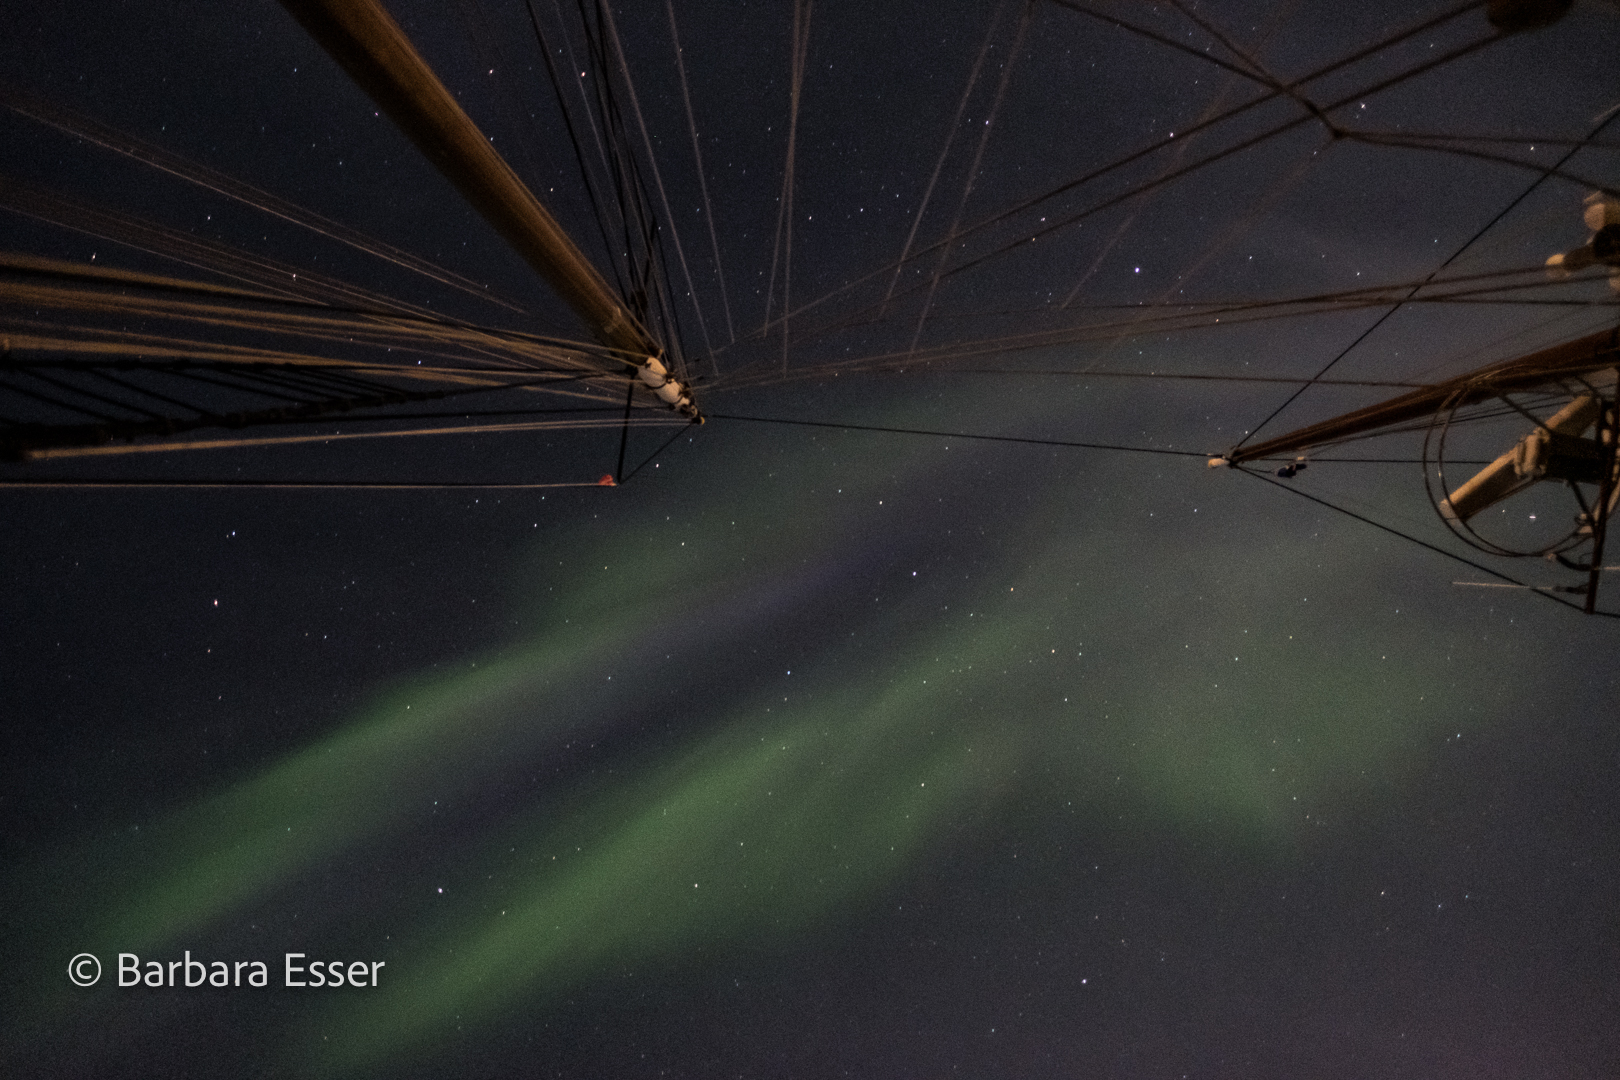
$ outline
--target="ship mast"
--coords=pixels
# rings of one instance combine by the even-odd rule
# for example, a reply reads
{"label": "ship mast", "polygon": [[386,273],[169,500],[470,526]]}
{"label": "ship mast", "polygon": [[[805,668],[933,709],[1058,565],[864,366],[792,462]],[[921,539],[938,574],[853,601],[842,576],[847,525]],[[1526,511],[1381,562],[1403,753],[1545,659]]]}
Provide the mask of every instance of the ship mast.
{"label": "ship mast", "polygon": [[[1589,565],[1563,564],[1587,572],[1584,611],[1594,614],[1606,538],[1606,523],[1620,501],[1620,424],[1616,398],[1620,391],[1620,328],[1602,331],[1474,371],[1266,440],[1235,448],[1209,465],[1237,467],[1259,459],[1292,454],[1429,417],[1436,419],[1459,408],[1516,393],[1554,387],[1573,393],[1573,400],[1551,418],[1536,420],[1537,428],[1458,489],[1446,493],[1436,508],[1449,526],[1462,526],[1477,513],[1540,481],[1549,480],[1596,485],[1597,491],[1590,505],[1582,501],[1582,527],[1573,535],[1591,541]],[[1278,472],[1282,476],[1293,476],[1298,464]],[[1560,553],[1549,549],[1545,554],[1554,559]],[[1582,437],[1595,426],[1594,438]]]}
{"label": "ship mast", "polygon": [[593,265],[468,116],[378,0],[281,0],[282,4],[498,232],[551,286],[603,345],[619,353],[660,400],[697,421],[703,420],[687,387],[670,375],[661,359],[665,352],[646,327],[625,307]]}
{"label": "ship mast", "polygon": [[1472,404],[1505,394],[1530,390],[1620,366],[1620,329],[1609,329],[1467,373],[1328,420],[1313,424],[1274,438],[1236,448],[1223,457],[1210,460],[1210,465],[1232,465],[1306,450],[1436,414],[1442,407]]}

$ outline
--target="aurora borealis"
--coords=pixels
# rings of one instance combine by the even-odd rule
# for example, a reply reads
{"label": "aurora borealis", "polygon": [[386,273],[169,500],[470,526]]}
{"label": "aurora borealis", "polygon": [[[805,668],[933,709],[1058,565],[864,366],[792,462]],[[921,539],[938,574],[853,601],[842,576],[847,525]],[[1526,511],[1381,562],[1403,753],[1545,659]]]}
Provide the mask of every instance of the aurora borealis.
{"label": "aurora borealis", "polygon": [[[1384,576],[1399,552],[1311,521],[1280,524],[1279,548],[1312,545],[1339,573],[1255,557],[1240,526],[1178,506],[1208,563],[1147,579],[1108,572],[1127,558],[1171,561],[1186,535],[1145,545],[1116,521],[1147,510],[1134,493],[1073,503],[1025,467],[1019,450],[890,450],[885,476],[862,475],[871,435],[804,436],[793,449],[761,433],[752,455],[820,458],[809,514],[783,513],[803,471],[765,479],[751,507],[704,498],[705,448],[693,443],[646,502],[585,493],[572,511],[538,531],[513,508],[460,508],[518,537],[502,558],[509,596],[492,604],[490,645],[377,685],[315,735],[284,737],[221,776],[204,774],[181,800],[113,784],[100,800],[120,807],[140,837],[87,834],[32,856],[35,886],[98,880],[37,910],[59,939],[156,956],[312,953],[387,959],[376,993],[275,1002],[251,1025],[262,1052],[302,1069],[386,1067],[473,1033],[480,1047],[508,1047],[524,1016],[630,988],[706,983],[739,968],[757,982],[844,937],[972,939],[1040,921],[1055,956],[1049,972],[1016,947],[990,966],[992,981],[1076,983],[1122,1015],[1157,951],[1192,983],[1253,978],[1251,963],[1296,954],[1317,965],[1343,948],[1402,951],[1436,935],[1485,936],[1448,963],[1513,963],[1489,928],[1522,916],[1531,879],[1588,837],[1554,821],[1508,824],[1549,795],[1516,769],[1528,745],[1555,759],[1578,751],[1585,728],[1543,720],[1594,708],[1589,687],[1523,677],[1565,662],[1534,609],[1475,602],[1459,627],[1456,596],[1403,561],[1419,595]],[[163,1000],[90,999],[142,1026],[130,1039],[169,1038],[216,1004]],[[997,481],[956,491],[957,501],[999,504],[995,527],[916,508],[966,461]],[[1155,478],[1150,467],[1108,485],[1127,494],[1154,480],[1174,505],[1207,492],[1211,477]],[[368,539],[338,562],[403,579],[417,570]],[[267,607],[275,624],[298,626],[300,606],[239,585],[221,608]],[[105,1020],[53,992],[47,1032]],[[261,562],[252,540],[215,568],[222,583]],[[1225,892],[1220,935],[1183,923]],[[202,627],[180,634],[234,653],[249,641]],[[1371,965],[1378,994],[1429,994],[1432,982],[1390,983]],[[970,991],[938,1012],[1007,1008]],[[1596,892],[1566,894],[1555,906],[1596,915]],[[248,534],[243,510],[224,503],[207,514]],[[912,961],[891,941],[888,978],[906,978]],[[1483,677],[1503,648],[1519,655],[1514,669]],[[1315,929],[1291,945],[1239,941]],[[1125,941],[1120,957],[1098,940],[1102,922]],[[471,539],[439,552],[440,569],[471,549]],[[168,734],[132,755],[175,754]],[[1239,506],[1261,500],[1222,476]],[[179,526],[197,545],[214,524]],[[942,522],[973,538],[942,544]],[[214,715],[240,725],[247,703]],[[365,532],[365,516],[328,518]],[[1498,859],[1520,867],[1504,888]],[[1335,615],[1360,604],[1353,626]]]}
{"label": "aurora borealis", "polygon": [[[1517,592],[1452,585],[1471,570],[1202,459],[718,420],[690,432],[626,486],[541,492],[4,491],[6,560],[2,1073],[21,1076],[1597,1077],[1620,1067],[1619,980],[1614,627]],[[1275,403],[1255,388],[890,372],[766,383],[706,398],[712,412],[1111,444],[1217,448]],[[355,460],[374,473],[600,475],[619,446],[612,432],[391,446]],[[1298,486],[1415,529],[1435,529],[1415,467],[1319,465]],[[1272,372],[1349,322],[1330,316],[1231,338],[1154,338],[1166,367],[1248,358]],[[268,988],[113,986],[118,952],[155,960],[265,961]],[[1325,213],[1311,242],[1397,279],[1439,242],[1349,229]],[[286,953],[314,961],[385,961],[375,987],[287,989],[279,978]],[[291,22],[272,5],[185,48],[252,36],[314,64]],[[1374,375],[1448,329],[1398,324]],[[80,989],[62,971],[76,952],[94,952],[111,974]],[[1620,19],[1589,4],[1580,32],[1620,34]],[[309,103],[291,92],[262,106],[308,124]],[[176,70],[189,111],[225,112]],[[1570,93],[1613,96],[1601,73],[1574,74]],[[430,244],[467,226],[457,209],[422,234]],[[401,215],[434,196],[426,186],[399,197]],[[320,456],[303,447],[277,460],[308,469]],[[1255,250],[1287,251],[1279,224]],[[984,20],[951,9],[947,30]],[[1539,224],[1568,209],[1548,195]],[[1510,243],[1539,251],[1528,225]]]}

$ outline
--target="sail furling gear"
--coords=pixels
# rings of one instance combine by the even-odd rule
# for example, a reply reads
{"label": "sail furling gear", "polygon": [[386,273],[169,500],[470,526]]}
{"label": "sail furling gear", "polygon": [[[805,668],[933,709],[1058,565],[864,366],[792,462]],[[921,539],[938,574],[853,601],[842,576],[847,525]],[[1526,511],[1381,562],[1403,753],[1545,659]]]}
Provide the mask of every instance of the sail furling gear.
{"label": "sail furling gear", "polygon": [[[1447,521],[1465,522],[1487,508],[1543,479],[1594,484],[1602,483],[1603,448],[1598,440],[1582,437],[1599,419],[1603,403],[1596,394],[1581,394],[1522,438],[1516,445],[1436,504]],[[1613,389],[1614,380],[1612,372],[1603,389]]]}

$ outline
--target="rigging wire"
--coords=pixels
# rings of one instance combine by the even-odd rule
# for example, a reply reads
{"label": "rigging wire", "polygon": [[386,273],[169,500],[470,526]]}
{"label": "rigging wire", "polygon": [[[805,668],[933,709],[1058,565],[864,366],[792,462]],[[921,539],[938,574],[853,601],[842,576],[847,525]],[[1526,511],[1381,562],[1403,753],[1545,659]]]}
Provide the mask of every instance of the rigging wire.
{"label": "rigging wire", "polygon": [[[898,351],[802,367],[794,377],[817,376],[834,370],[853,371],[900,365],[923,367],[938,362],[971,358],[997,353],[1076,344],[1118,338],[1122,332],[1136,334],[1184,332],[1384,306],[1394,301],[1386,294],[1389,286],[1370,286],[1362,289],[1274,301],[1232,302],[1228,306],[1211,308],[1197,302],[1160,305],[1187,309],[1153,317],[1082,323],[1062,327],[959,342],[913,353]],[[1504,298],[1504,294],[1515,290],[1563,289],[1570,284],[1538,280],[1530,283],[1494,285],[1410,300],[1406,303],[1467,303],[1492,304],[1531,303]],[[1608,300],[1555,299],[1541,302],[1580,309],[1613,307],[1620,302]],[[755,384],[785,377],[762,375],[739,378],[735,373],[727,381],[728,388]],[[820,337],[848,327],[835,324],[795,339],[796,343]],[[1479,278],[1521,276],[1528,271],[1514,270],[1488,273]],[[1138,305],[1099,306],[1096,310],[1140,310]],[[1014,310],[1006,315],[1027,314]],[[1597,275],[1584,280],[1602,280]]]}
{"label": "rigging wire", "polygon": [[[189,450],[215,450],[265,446],[275,446],[444,435],[492,434],[617,428],[621,421],[610,416],[601,419],[555,420],[355,432],[319,433],[305,435],[259,436],[177,442],[138,443],[46,448],[30,453],[30,460],[57,460],[71,458],[116,456]],[[632,418],[631,425],[665,427],[674,420],[661,414],[658,418],[639,421]],[[683,417],[676,417],[684,425],[689,422]]]}
{"label": "rigging wire", "polygon": [[[577,2],[595,66],[593,84],[604,121],[604,135],[613,167],[612,175],[624,225],[626,261],[633,287],[627,302],[645,322],[655,313],[668,364],[680,374],[686,373],[678,311],[668,288],[668,274],[658,218],[652,209],[614,87],[613,72],[618,71],[635,105],[635,95],[624,63],[615,63],[609,44],[617,51],[617,35],[607,0],[596,0],[591,9],[595,12],[594,23],[586,13],[585,0]],[[656,173],[656,159],[649,162]]]}
{"label": "rigging wire", "polygon": [[[1152,304],[1130,303],[1085,305],[1079,311],[1167,312],[1159,315],[1145,314],[1115,322],[1082,322],[1045,330],[1023,332],[996,339],[979,339],[977,347],[1003,340],[1008,343],[1045,339],[1050,335],[1077,334],[1072,340],[1088,340],[1105,330],[1135,329],[1138,335],[1161,330],[1202,328],[1233,320],[1229,316],[1280,311],[1282,317],[1382,306],[1392,302],[1388,290],[1411,289],[1411,283],[1393,282],[1277,299],[1185,301],[1160,299]],[[1430,286],[1454,285],[1533,275],[1531,282],[1484,285],[1412,298],[1411,303],[1460,302],[1471,298],[1484,303],[1513,303],[1501,294],[1531,290],[1564,292],[1573,287],[1606,279],[1606,272],[1601,270],[1565,282],[1547,281],[1542,264],[1526,268],[1514,268],[1429,281]],[[967,318],[1057,316],[1064,310],[1045,305],[1037,308],[1020,308],[937,316],[941,318]],[[877,325],[879,320],[869,317],[824,324],[796,337],[797,344],[856,327]],[[1611,307],[1620,301],[1605,298],[1544,301],[1562,306]],[[1059,344],[1071,339],[1051,338]]]}
{"label": "rigging wire", "polygon": [[[647,313],[646,260],[642,252],[647,232],[645,219],[634,202],[635,186],[626,175],[631,166],[624,151],[622,121],[608,76],[609,68],[601,40],[599,26],[594,28],[585,0],[576,0],[575,7],[584,35],[583,48],[590,61],[581,73],[581,91],[588,89],[595,102],[593,126],[604,169],[613,193],[620,233],[619,252],[623,261],[625,281],[620,292],[644,321]],[[591,10],[599,10],[599,5],[593,5]]]}
{"label": "rigging wire", "polygon": [[[1091,10],[1070,0],[1052,0],[1063,6],[1159,43],[1188,53],[1199,59],[1213,63],[1240,77],[1259,82],[1254,74],[1176,40]],[[1134,225],[1146,200],[1143,201],[1122,221],[1060,305],[1060,309],[1071,306],[1085,285],[1100,270],[1108,255]],[[1226,235],[1207,247],[1201,259],[1181,274],[1165,293],[1161,301],[1172,295],[1211,258],[1245,231],[1243,221],[1230,227]],[[1250,207],[1246,218],[1251,221],[1289,189],[1304,173],[1306,166],[1302,166],[1295,176],[1275,185],[1271,195]],[[1222,103],[1231,87],[1229,82],[1212,99],[1194,128],[1219,115]],[[1179,163],[1191,149],[1191,140],[1185,137],[1163,172]],[[1267,43],[1280,27],[1286,5],[1282,5],[1274,13],[1272,26],[1266,37]],[[1246,55],[1234,47],[1230,50],[1246,60]],[[1274,89],[1281,85],[1276,79],[1267,84]]]}
{"label": "rigging wire", "polygon": [[[612,376],[634,361],[610,350],[492,329],[381,316],[322,314],[319,306],[303,309],[217,303],[0,282],[0,303],[76,312],[82,320],[67,329],[78,337],[80,351],[104,352],[122,343],[124,352],[147,356],[230,357],[324,365],[355,364],[405,377],[437,380],[451,374],[489,374],[564,369]],[[290,336],[344,347],[346,351],[387,350],[375,359],[347,361],[283,352],[266,347],[215,345],[209,353],[169,346],[194,345],[193,338],[170,338],[117,327],[88,325],[83,316],[162,319],[187,326],[252,332],[262,336]],[[18,316],[10,324],[18,332],[34,321]],[[16,335],[14,343],[37,346],[42,340]],[[413,355],[447,363],[408,362]],[[57,339],[51,345],[67,349],[69,339]],[[111,345],[93,344],[104,339]]]}
{"label": "rigging wire", "polygon": [[[1459,554],[1452,552],[1362,514],[1278,481],[1258,471],[1241,466],[1235,466],[1236,471],[1255,478],[1294,495],[1330,509],[1445,557],[1461,563],[1515,587],[1524,588],[1575,611],[1583,611],[1581,606],[1564,599],[1545,588],[1530,585]],[[1620,613],[1599,610],[1591,613],[1612,618],[1620,618]]]}
{"label": "rigging wire", "polygon": [[[706,352],[713,354],[713,346],[696,289],[657,161],[656,153],[634,85],[628,61],[624,53],[610,5],[604,2],[600,7],[607,40],[611,43],[619,74],[628,94],[632,113],[636,120],[649,166],[664,212],[664,221],[672,238],[677,258],[687,285],[690,301],[697,316],[699,328],[704,340]],[[678,340],[678,333],[671,337]]]}
{"label": "rigging wire", "polygon": [[[1012,241],[1004,243],[958,265],[939,276],[943,278],[956,276],[996,258],[1065,229],[1110,208],[1157,189],[1197,171],[1259,146],[1310,121],[1312,116],[1304,116],[1274,126],[1152,180],[1135,185]],[[1462,58],[1502,39],[1503,33],[1492,33],[1336,100],[1322,108],[1330,112],[1384,91],[1436,68]],[[985,227],[1007,216],[999,215],[980,224]],[[920,285],[906,292],[917,292]]]}
{"label": "rigging wire", "polygon": [[[635,156],[631,151],[612,78],[613,67],[604,30],[604,3],[597,0],[587,9],[587,0],[577,0],[575,5],[585,37],[586,51],[593,61],[580,76],[588,80],[601,121],[597,140],[613,190],[622,240],[618,255],[623,259],[625,284],[621,284],[621,296],[639,320],[647,324],[656,310],[662,339],[671,349],[669,360],[676,369],[684,367],[680,353],[680,334],[671,332],[672,309],[663,286],[656,219],[648,207]],[[613,257],[614,248],[610,245],[609,256]]]}
{"label": "rigging wire", "polygon": [[[1023,213],[1030,212],[1039,205],[1118,170],[1175,144],[1177,138],[1186,138],[1234,118],[1281,96],[1277,91],[1270,91],[1228,110],[1218,116],[1151,143],[1048,190],[1017,203],[963,230],[961,236],[971,235]],[[1430,17],[1316,69],[1293,81],[1289,86],[1303,86],[1376,55],[1483,6],[1483,0],[1470,0]],[[1500,34],[1492,34],[1471,44],[1423,63],[1346,99],[1355,100],[1452,61],[1500,39]],[[786,312],[778,318],[797,316],[896,268],[893,263],[847,282],[810,301]],[[911,253],[913,259],[932,252],[934,244]],[[769,316],[756,337],[771,331]],[[1131,189],[1120,198],[1130,198],[1146,189]],[[1247,144],[1223,152],[1222,157],[1247,148]],[[1183,172],[1212,163],[1208,158]],[[997,251],[974,261],[973,265],[1001,252]],[[1291,129],[1303,119],[1287,126]]]}
{"label": "rigging wire", "polygon": [[984,40],[970,70],[967,81],[948,129],[944,144],[927,181],[899,258],[894,265],[894,275],[884,297],[885,304],[893,295],[940,176],[962,122],[967,105],[976,86],[985,60],[993,44],[995,31],[1006,8],[1014,0],[1002,0],[993,9],[990,23],[986,30]]}
{"label": "rigging wire", "polygon": [[[1070,307],[1079,296],[1084,288],[1102,268],[1108,258],[1134,227],[1141,214],[1150,204],[1150,196],[1144,195],[1130,206],[1129,211],[1097,251],[1090,264],[1058,306],[1060,310]],[[1197,124],[1217,116],[1233,87],[1233,80],[1227,80],[1225,84],[1219,87],[1206,105]],[[1193,149],[1193,140],[1185,137],[1175,148],[1159,171],[1163,174],[1177,167]],[[1155,34],[1153,40],[1160,40]],[[1204,57],[1203,53],[1195,54]]]}
{"label": "rigging wire", "polygon": [[980,129],[978,144],[964,179],[963,189],[944,241],[939,246],[939,256],[911,339],[910,351],[916,350],[945,266],[958,233],[960,223],[976,181],[988,141],[1002,105],[1033,14],[1035,0],[1026,0],[1009,49],[988,115]]}
{"label": "rigging wire", "polygon": [[[0,204],[32,217],[162,257],[264,290],[256,299],[303,300],[354,310],[360,304],[376,312],[367,318],[392,318],[403,316],[442,320],[428,308],[407,303],[327,276],[128,216],[108,209],[96,207],[0,176]],[[73,264],[8,255],[0,256],[0,270],[46,271],[50,266],[65,267]],[[157,281],[149,276],[111,270],[107,275],[135,284]],[[481,348],[474,335],[462,343],[475,352]],[[87,268],[80,268],[85,280],[93,276]],[[210,287],[200,283],[192,283],[199,292]],[[167,279],[168,286],[177,284],[176,279]],[[14,287],[9,298],[17,299]]]}
{"label": "rigging wire", "polygon": [[0,104],[37,122],[313,232],[447,286],[521,314],[525,309],[490,292],[488,286],[463,276],[270,193],[85,117],[27,96],[0,84]]}
{"label": "rigging wire", "polygon": [[109,241],[284,296],[311,299],[336,296],[381,307],[411,310],[404,303],[308,270],[149,222],[126,214],[73,199],[0,175],[0,205],[38,220]]}
{"label": "rigging wire", "polygon": [[1220,58],[1187,43],[1127,21],[1117,16],[1098,11],[1076,0],[1046,0],[1053,4],[1188,55],[1202,62],[1214,65],[1231,73],[1278,90],[1274,84],[1268,83],[1254,71]]}
{"label": "rigging wire", "polygon": [[[1546,135],[1534,136],[1428,133],[1403,131],[1383,131],[1371,129],[1344,129],[1344,135],[1367,139],[1384,138],[1399,138],[1413,143],[1440,142],[1469,142],[1508,145],[1529,145],[1532,149],[1537,145],[1575,147],[1615,150],[1620,148],[1620,143],[1592,138],[1572,138]],[[1600,123],[1620,110],[1618,106],[1613,110],[1592,119],[1592,123]]]}
{"label": "rigging wire", "polygon": [[[780,229],[785,226],[785,240],[787,252],[787,262],[783,268],[783,285],[781,322],[783,337],[783,368],[785,374],[789,340],[788,319],[797,312],[792,309],[789,300],[790,271],[792,238],[792,206],[793,184],[792,165],[794,154],[794,127],[790,127],[788,161],[788,166],[784,178],[784,186],[785,200],[779,214],[779,229],[778,242],[784,239]],[[1008,437],[967,435],[938,432],[913,431],[896,428],[871,428],[858,425],[832,424],[819,424],[808,421],[790,421],[782,420],[772,421],[757,417],[733,417],[725,418],[766,422],[808,424],[812,426],[839,427],[857,430],[888,431],[915,434],[928,434],[950,438],[979,439],[990,439],[998,441],[1027,442],[1048,445],[1070,446],[1138,452],[1178,454],[1184,456],[1205,456],[1202,454],[1189,451],[1171,451],[1140,447],[1116,446],[1101,444],[1056,442],[1044,440],[1017,439]],[[803,8],[804,14],[804,25],[802,34],[798,25],[799,5],[795,5],[794,56],[795,71],[793,77],[794,82],[792,103],[794,124],[796,124],[808,45],[808,26],[810,10],[809,0],[804,0]],[[663,248],[659,242],[659,234],[655,220],[649,216],[642,218],[640,239],[646,250],[646,256],[638,273],[643,276],[637,279],[645,282],[654,280],[657,269],[654,254],[661,258]],[[941,251],[941,267],[950,250],[949,244],[957,234],[957,227],[960,221],[961,211],[973,186],[974,178],[977,172],[978,156],[975,156],[975,168],[970,170],[958,209],[957,220],[953,222],[952,227]],[[616,31],[611,26],[612,13],[603,6],[598,12],[606,12],[605,16],[609,23],[606,35],[598,34],[599,39],[605,36],[611,38],[613,46],[618,53],[620,68],[628,79],[622,48],[618,44]],[[937,286],[941,276],[950,276],[936,273],[929,288],[928,299],[923,308],[923,315],[918,321],[912,344],[914,350],[923,327],[923,320],[927,318],[933,295],[933,288]],[[692,285],[692,278],[677,234],[675,241],[677,255],[686,274],[688,288],[692,289],[693,303],[696,308],[696,292]],[[640,114],[639,105],[635,100],[634,89],[632,85],[629,89],[631,96],[631,103],[642,130],[643,139],[646,144],[649,157],[652,153],[652,148],[647,136],[645,123]],[[617,152],[628,160],[621,160],[617,166],[618,171],[625,175],[633,174],[635,170],[634,158],[628,155],[628,151],[621,147]],[[254,378],[286,388],[290,382],[296,382],[290,377],[275,379],[261,373],[256,373],[248,377]],[[709,213],[711,240],[714,245],[717,271],[719,271],[719,256],[717,240],[714,233],[713,216]],[[695,122],[691,120],[690,101],[688,96],[687,107],[695,153],[698,148],[697,134]],[[662,179],[657,175],[657,164],[654,160],[651,165],[662,197],[663,195]],[[997,94],[997,101],[1000,101],[1001,91],[1005,90],[1010,71],[1005,71],[1002,78],[1002,85]],[[896,268],[895,280],[898,281],[900,266],[904,265],[907,255],[903,251],[901,262],[894,264]],[[766,324],[770,324],[771,298],[767,297]],[[985,140],[988,138],[988,130],[981,137],[979,151],[982,155]],[[1435,274],[1431,274],[1430,278],[1414,287],[1414,292],[1428,284]],[[921,218],[921,208],[912,227],[912,235],[915,235],[917,224]],[[581,166],[583,171],[583,155],[576,140],[576,156],[581,158]],[[676,35],[672,9],[670,13],[672,38]],[[542,49],[546,52],[548,65],[550,65],[550,53],[542,41]],[[664,196],[664,210],[668,215],[669,207],[667,196]],[[773,254],[772,287],[774,288],[775,258]],[[92,376],[107,377],[103,372],[91,371]],[[1026,26],[1030,8],[1026,6],[1024,18]],[[636,189],[637,185],[627,183],[626,188],[632,191]],[[626,231],[628,236],[628,222],[631,215],[627,213],[624,217],[627,227]],[[602,52],[606,47],[598,40],[598,52]],[[679,49],[678,38],[676,38],[677,59],[679,62]],[[685,92],[684,67],[682,68],[683,92]],[[702,313],[700,307],[698,311],[700,326],[702,323]],[[621,207],[625,205],[625,196],[621,193]],[[705,207],[708,211],[707,194],[705,188]],[[667,271],[662,281],[667,288]],[[1282,86],[1274,80],[1267,85]],[[535,19],[537,36],[539,35],[538,20]],[[622,182],[623,176],[617,176],[616,183]],[[612,112],[617,118],[617,109],[614,105]],[[729,303],[727,305],[728,329],[729,327]],[[531,18],[534,18],[532,4],[530,5]],[[699,156],[700,182],[701,180],[701,160]],[[303,392],[311,392],[309,387],[305,386]],[[1329,380],[1319,380],[1323,384],[1329,384]],[[704,325],[704,333],[707,340],[707,329]],[[908,250],[912,239],[908,238]],[[724,291],[723,277],[720,283]],[[937,244],[930,247],[938,248],[941,246]],[[645,192],[641,192],[641,196],[645,199]],[[631,205],[635,205],[631,194]],[[602,91],[599,85],[598,90],[600,96]],[[604,114],[611,110],[604,108]],[[1301,85],[1302,81],[1291,85]],[[605,75],[601,82],[606,83]],[[1453,296],[1445,299],[1458,299]],[[1373,460],[1371,459],[1352,459],[1356,460]],[[795,343],[801,339],[794,338]],[[891,282],[891,293],[894,286]],[[607,90],[611,93],[611,85]],[[603,99],[599,96],[599,104]],[[1255,78],[1251,73],[1248,77]],[[1019,28],[1021,35],[1023,27]],[[947,142],[947,152],[950,146]],[[1091,373],[1076,373],[1089,375]],[[732,337],[735,342],[734,331]],[[1010,69],[1011,63],[1006,66]],[[600,13],[599,20],[603,17]],[[891,362],[896,358],[890,358]],[[637,466],[638,470],[643,466]],[[1016,57],[1016,47],[1014,53]],[[666,447],[670,444],[666,442]]]}
{"label": "rigging wire", "polygon": [[[714,259],[716,277],[720,291],[723,311],[726,321],[728,344],[737,340],[723,270],[712,204],[708,190],[697,125],[691,102],[682,48],[679,38],[673,0],[666,0],[672,42],[693,151],[700,191]],[[714,372],[718,376],[718,366]]]}
{"label": "rigging wire", "polygon": [[[525,0],[531,27],[543,58],[557,105],[565,126],[592,212],[591,217],[597,229],[620,296],[627,295],[626,284],[619,260],[612,258],[614,246],[609,237],[609,227],[603,209],[603,200],[597,190],[600,182],[595,173],[588,165],[571,110],[553,59],[551,47],[542,29],[533,0]],[[602,146],[602,138],[584,88],[580,86],[580,95],[586,114],[586,120],[606,169],[606,153]],[[571,72],[577,68],[571,44],[564,27],[560,30],[566,43]],[[560,26],[564,23],[559,0],[553,0]]]}
{"label": "rigging wire", "polygon": [[911,435],[1071,448],[1104,450],[1183,457],[1206,458],[1207,454],[1201,452],[1066,440],[1057,440],[965,433],[824,421],[816,421],[710,413],[711,418],[737,421],[882,433]]}
{"label": "rigging wire", "polygon": [[673,434],[651,454],[621,479],[617,482],[621,485],[627,483],[644,468],[658,458],[662,454],[695,424],[690,423],[685,427],[679,429]]}
{"label": "rigging wire", "polygon": [[310,481],[235,479],[191,480],[125,479],[101,478],[67,479],[29,478],[25,479],[0,479],[0,489],[98,488],[215,489],[222,488],[308,490],[527,490],[608,487],[599,481],[534,483],[530,482],[419,482]]}
{"label": "rigging wire", "polygon": [[769,326],[779,255],[783,268],[782,369],[785,373],[788,362],[788,320],[790,316],[790,296],[794,183],[796,161],[797,130],[809,40],[809,26],[814,0],[794,0],[790,65],[790,112],[782,191],[779,198],[775,245],[766,297],[763,332]]}
{"label": "rigging wire", "polygon": [[1590,178],[1564,170],[1561,166],[1577,152],[1587,146],[1586,142],[1577,143],[1559,163],[1551,168],[1516,157],[1458,146],[1433,145],[1430,140],[1411,140],[1400,135],[1382,134],[1346,129],[1339,133],[1343,138],[1371,145],[1421,150],[1502,164],[1538,173],[1540,179],[1557,178],[1620,198],[1620,189]]}
{"label": "rigging wire", "polygon": [[1297,87],[1286,84],[1267,69],[1256,56],[1241,48],[1234,40],[1211,21],[1204,18],[1181,0],[1169,0],[1170,4],[1187,19],[1202,29],[1242,62],[1253,78],[1263,85],[1279,92],[1293,100],[1321,123],[1331,136],[1338,137],[1339,129],[1318,105]]}
{"label": "rigging wire", "polygon": [[[1413,286],[1409,296],[1392,306],[1319,370],[1318,377],[1330,370],[1379,328],[1404,305],[1405,299],[1409,299],[1443,270],[1454,262],[1532,194],[1551,176],[1585,147],[1587,139],[1569,149],[1553,167],[1540,170],[1540,175],[1438,266],[1421,284]],[[1308,385],[1299,388],[1240,440],[1233,449],[1239,448],[1250,440],[1308,389]],[[1600,134],[1615,117],[1610,116],[1600,123],[1589,133],[1588,140]]]}

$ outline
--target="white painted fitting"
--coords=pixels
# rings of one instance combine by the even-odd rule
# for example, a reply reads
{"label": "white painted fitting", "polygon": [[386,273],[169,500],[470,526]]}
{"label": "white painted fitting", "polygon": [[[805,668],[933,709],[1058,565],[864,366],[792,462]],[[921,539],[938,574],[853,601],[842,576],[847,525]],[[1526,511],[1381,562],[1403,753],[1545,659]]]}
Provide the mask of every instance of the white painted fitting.
{"label": "white painted fitting", "polygon": [[638,370],[639,377],[656,395],[663,402],[700,420],[690,394],[680,381],[669,377],[668,370],[657,357],[649,357]]}
{"label": "white painted fitting", "polygon": [[667,381],[668,369],[655,357],[649,357],[639,370],[640,377],[645,384],[654,389],[662,387]]}

